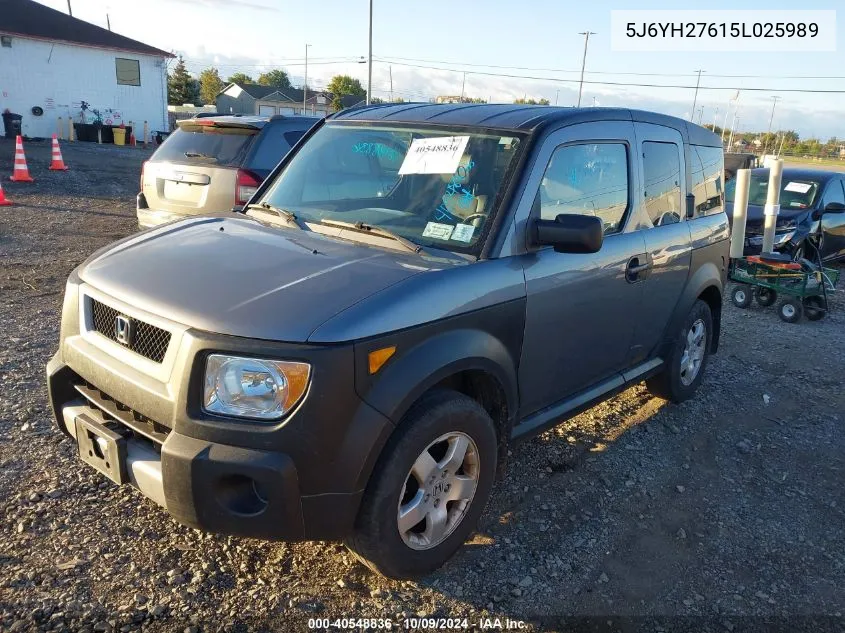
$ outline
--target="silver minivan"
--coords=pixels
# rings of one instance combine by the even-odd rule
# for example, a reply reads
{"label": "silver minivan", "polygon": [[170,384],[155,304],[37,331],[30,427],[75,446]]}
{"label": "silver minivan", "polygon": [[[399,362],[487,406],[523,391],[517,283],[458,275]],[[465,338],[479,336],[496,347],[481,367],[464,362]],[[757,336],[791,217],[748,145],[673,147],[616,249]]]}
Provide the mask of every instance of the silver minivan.
{"label": "silver minivan", "polygon": [[142,168],[141,190],[137,197],[137,217],[141,229],[199,214],[241,210],[263,180],[291,148],[319,119],[311,117],[216,116],[179,121],[177,130],[169,136]]}

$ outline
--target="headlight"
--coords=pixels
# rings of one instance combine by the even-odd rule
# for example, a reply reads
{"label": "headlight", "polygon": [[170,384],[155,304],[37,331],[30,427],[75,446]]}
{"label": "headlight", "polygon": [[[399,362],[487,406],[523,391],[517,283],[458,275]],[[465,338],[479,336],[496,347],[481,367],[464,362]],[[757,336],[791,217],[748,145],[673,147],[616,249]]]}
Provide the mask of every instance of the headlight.
{"label": "headlight", "polygon": [[206,362],[203,403],[203,410],[214,414],[262,420],[274,420],[280,418],[292,409],[305,393],[310,375],[310,365],[305,363],[238,357],[212,353]]}

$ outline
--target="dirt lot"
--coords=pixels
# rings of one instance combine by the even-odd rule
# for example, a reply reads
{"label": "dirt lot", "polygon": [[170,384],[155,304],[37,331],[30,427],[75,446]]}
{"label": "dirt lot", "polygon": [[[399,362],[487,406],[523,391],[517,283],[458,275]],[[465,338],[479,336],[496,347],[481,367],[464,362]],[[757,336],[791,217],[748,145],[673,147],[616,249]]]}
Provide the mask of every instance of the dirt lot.
{"label": "dirt lot", "polygon": [[637,387],[535,439],[514,447],[509,468],[486,512],[477,535],[447,567],[422,582],[391,582],[366,573],[338,543],[279,544],[205,535],[179,525],[132,489],[115,487],[77,461],[75,446],[52,426],[46,403],[43,366],[56,348],[63,287],[67,274],[92,251],[134,230],[134,197],[144,150],[66,144],[63,149],[69,173],[48,172],[49,144],[29,144],[27,156],[36,184],[10,183],[12,144],[0,140],[0,171],[6,193],[18,206],[0,208],[0,604],[0,629],[74,631],[306,631],[309,618],[434,616],[467,618],[477,628],[486,616],[531,621],[531,630],[682,631],[840,631],[845,627],[845,486],[845,390],[845,307],[840,297],[827,320],[787,325],[770,309],[725,306],[722,349],[711,361],[699,396],[682,406],[667,406]]}

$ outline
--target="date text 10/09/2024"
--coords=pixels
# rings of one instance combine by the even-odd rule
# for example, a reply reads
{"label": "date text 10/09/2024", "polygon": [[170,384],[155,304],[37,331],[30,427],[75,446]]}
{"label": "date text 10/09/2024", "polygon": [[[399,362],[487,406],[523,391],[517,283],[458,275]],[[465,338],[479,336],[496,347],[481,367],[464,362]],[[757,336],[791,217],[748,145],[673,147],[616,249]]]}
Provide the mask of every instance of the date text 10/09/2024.
{"label": "date text 10/09/2024", "polygon": [[308,628],[314,630],[411,630],[488,630],[495,631],[518,630],[526,629],[528,625],[525,621],[508,618],[500,618],[496,617],[484,618],[472,622],[467,618],[425,618],[413,617],[394,621],[390,619],[376,618],[312,618],[308,620]]}

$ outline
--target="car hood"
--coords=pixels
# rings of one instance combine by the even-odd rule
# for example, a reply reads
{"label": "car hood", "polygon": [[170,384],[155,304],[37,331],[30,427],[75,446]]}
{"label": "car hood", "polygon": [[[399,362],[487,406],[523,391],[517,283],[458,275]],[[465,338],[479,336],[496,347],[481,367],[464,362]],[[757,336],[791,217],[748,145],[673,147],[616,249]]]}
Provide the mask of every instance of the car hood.
{"label": "car hood", "polygon": [[80,279],[104,293],[133,306],[192,327],[216,333],[286,342],[306,342],[311,333],[332,316],[377,292],[420,273],[444,267],[443,260],[430,261],[418,255],[364,246],[304,231],[267,226],[249,218],[227,217],[204,217],[173,223],[126,239],[95,254],[79,268]]}
{"label": "car hood", "polygon": [[[762,225],[764,218],[764,207],[756,205],[749,204],[747,208],[747,215],[746,226],[751,226]],[[810,209],[805,208],[801,209],[797,209],[785,207],[781,207],[779,211],[778,218],[779,222],[783,222],[787,220],[800,218],[810,212]],[[727,202],[725,205],[727,215],[732,221],[733,215],[733,203]]]}

